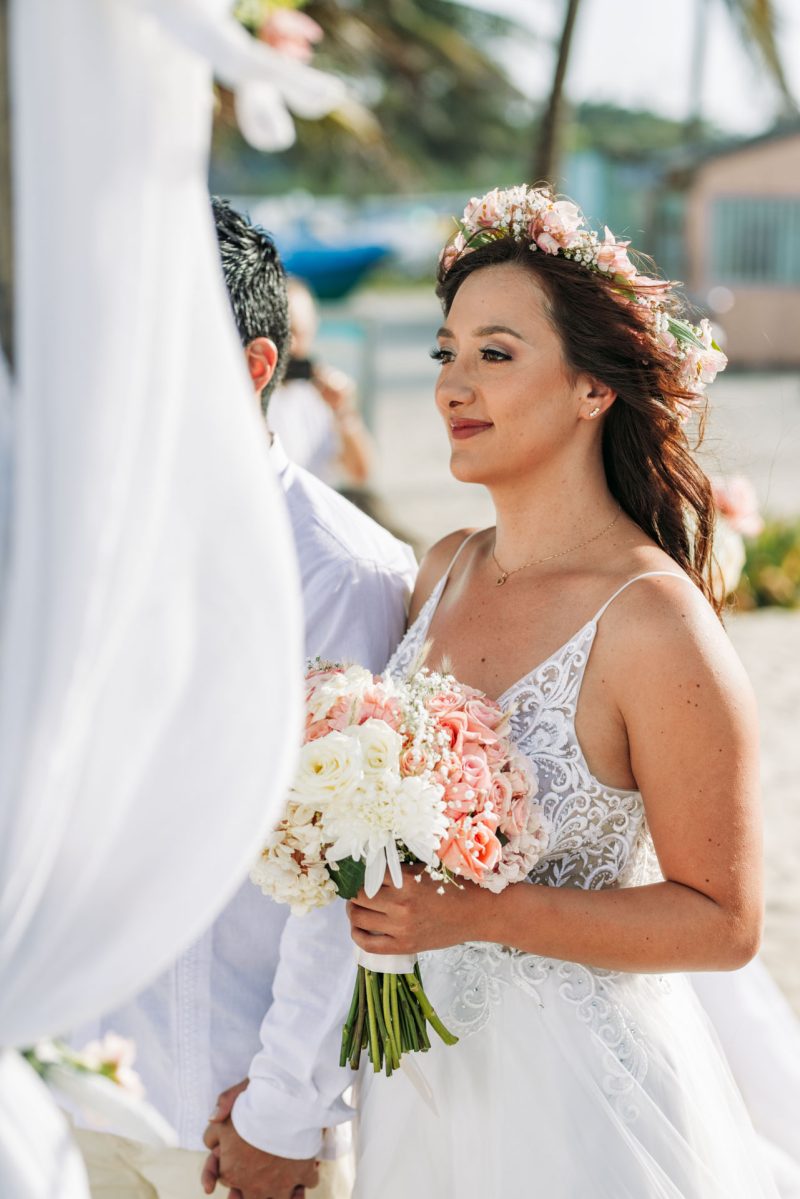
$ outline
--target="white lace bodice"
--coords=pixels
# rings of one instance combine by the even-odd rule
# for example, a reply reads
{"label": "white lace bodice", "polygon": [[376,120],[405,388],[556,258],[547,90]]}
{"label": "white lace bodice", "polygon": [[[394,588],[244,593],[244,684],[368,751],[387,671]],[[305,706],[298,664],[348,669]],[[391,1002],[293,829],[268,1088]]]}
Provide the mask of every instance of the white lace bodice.
{"label": "white lace bodice", "polygon": [[[547,854],[530,876],[531,881],[556,886],[574,886],[586,889],[641,884],[660,877],[640,793],[609,787],[598,780],[590,771],[576,735],[575,716],[583,676],[604,606],[575,636],[506,691],[499,699],[501,706],[512,709],[511,728],[516,746],[533,762],[540,784],[539,798],[552,831]],[[420,658],[431,622],[450,572],[439,582],[390,661],[388,669],[393,674],[406,675]]]}
{"label": "white lace bodice", "polygon": [[[516,745],[535,766],[540,786],[538,797],[551,826],[547,853],[528,878],[531,883],[589,889],[643,885],[661,878],[640,792],[609,787],[592,775],[576,734],[575,718],[582,681],[599,622],[609,604],[642,574],[624,584],[573,637],[499,697],[500,705],[511,710],[511,732]],[[647,1064],[634,1022],[616,993],[623,978],[618,972],[595,970],[575,963],[544,958],[494,944],[471,942],[421,955],[426,982],[441,1017],[462,1038],[483,1028],[508,985],[523,989],[541,1003],[543,988],[555,985],[562,1000],[574,1007],[579,1018],[591,1023],[607,1047],[608,1070],[605,1084],[624,1107],[624,1096],[633,1079],[642,1076]],[[452,569],[452,562],[389,662],[390,673],[406,676],[420,661],[433,616]],[[668,982],[651,978],[648,986],[667,987]],[[668,575],[676,572],[656,571],[647,574]]]}

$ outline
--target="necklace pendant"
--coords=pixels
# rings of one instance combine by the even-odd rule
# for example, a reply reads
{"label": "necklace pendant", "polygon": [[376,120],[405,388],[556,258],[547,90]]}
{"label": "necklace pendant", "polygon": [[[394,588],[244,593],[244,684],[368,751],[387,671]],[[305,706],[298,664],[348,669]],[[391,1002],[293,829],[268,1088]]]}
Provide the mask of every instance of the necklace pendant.
{"label": "necklace pendant", "polygon": [[500,586],[504,585],[508,577],[508,573],[504,572],[496,579],[496,586]]}

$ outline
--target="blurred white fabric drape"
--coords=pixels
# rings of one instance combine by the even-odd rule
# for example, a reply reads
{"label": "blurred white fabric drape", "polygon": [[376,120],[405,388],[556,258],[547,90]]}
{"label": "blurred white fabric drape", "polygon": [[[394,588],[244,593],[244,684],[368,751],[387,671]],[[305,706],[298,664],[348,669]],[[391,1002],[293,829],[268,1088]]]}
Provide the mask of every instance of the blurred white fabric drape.
{"label": "blurred white fabric drape", "polygon": [[286,789],[299,725],[301,665],[300,600],[290,536],[224,293],[205,187],[212,101],[210,66],[194,44],[181,43],[177,14],[199,14],[209,48],[216,20],[222,44],[232,36],[224,0],[146,4],[123,0],[11,0],[11,22],[18,356],[11,400],[14,473],[0,636],[0,1047],[0,1194],[6,1199],[84,1194],[81,1170],[43,1086],[10,1050],[83,1021],[139,989],[207,925],[238,884]]}

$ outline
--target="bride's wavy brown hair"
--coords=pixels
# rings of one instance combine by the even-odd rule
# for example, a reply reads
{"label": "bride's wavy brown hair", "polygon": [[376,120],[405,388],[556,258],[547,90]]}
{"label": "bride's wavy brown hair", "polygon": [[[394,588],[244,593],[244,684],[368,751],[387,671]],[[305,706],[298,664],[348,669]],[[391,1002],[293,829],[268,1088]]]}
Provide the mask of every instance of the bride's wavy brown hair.
{"label": "bride's wavy brown hair", "polygon": [[[688,406],[698,415],[695,449],[702,439],[705,421],[705,402],[685,391],[678,382],[674,357],[655,343],[648,320],[649,310],[619,295],[608,276],[591,272],[575,261],[531,249],[512,238],[500,238],[459,257],[448,271],[440,264],[436,291],[447,316],[461,283],[477,270],[503,264],[519,265],[531,273],[545,293],[547,315],[560,339],[567,368],[574,377],[583,372],[603,382],[618,395],[605,418],[602,447],[605,471],[610,491],[630,518],[690,576],[719,614],[723,605],[712,584],[712,550],[715,510],[710,481],[695,460],[682,416]],[[673,311],[679,309],[680,300],[673,296],[667,302]]]}

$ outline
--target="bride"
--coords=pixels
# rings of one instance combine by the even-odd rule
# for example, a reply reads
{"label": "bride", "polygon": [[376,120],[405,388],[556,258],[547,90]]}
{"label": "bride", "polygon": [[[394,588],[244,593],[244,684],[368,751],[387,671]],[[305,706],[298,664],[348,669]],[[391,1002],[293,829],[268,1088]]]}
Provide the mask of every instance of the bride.
{"label": "bride", "polygon": [[441,366],[435,397],[451,439],[451,469],[458,479],[487,486],[496,510],[495,528],[447,537],[431,550],[420,573],[407,634],[389,668],[403,674],[425,658],[509,708],[514,738],[535,771],[551,834],[547,854],[529,880],[496,895],[471,884],[438,890],[427,878],[349,904],[354,941],[374,953],[421,953],[426,989],[445,1023],[461,1038],[455,1048],[437,1044],[422,1061],[436,1113],[404,1079],[362,1075],[356,1199],[545,1197],[559,1199],[759,1199],[777,1194],[741,1102],[684,971],[734,970],[757,952],[762,915],[756,712],[748,682],[721,626],[711,584],[713,509],[709,483],[690,453],[685,419],[702,412],[704,386],[725,363],[707,331],[683,321],[672,284],[642,275],[607,230],[603,242],[585,229],[579,209],[545,191],[519,187],[472,201],[440,264],[438,293],[446,316],[434,354]]}

